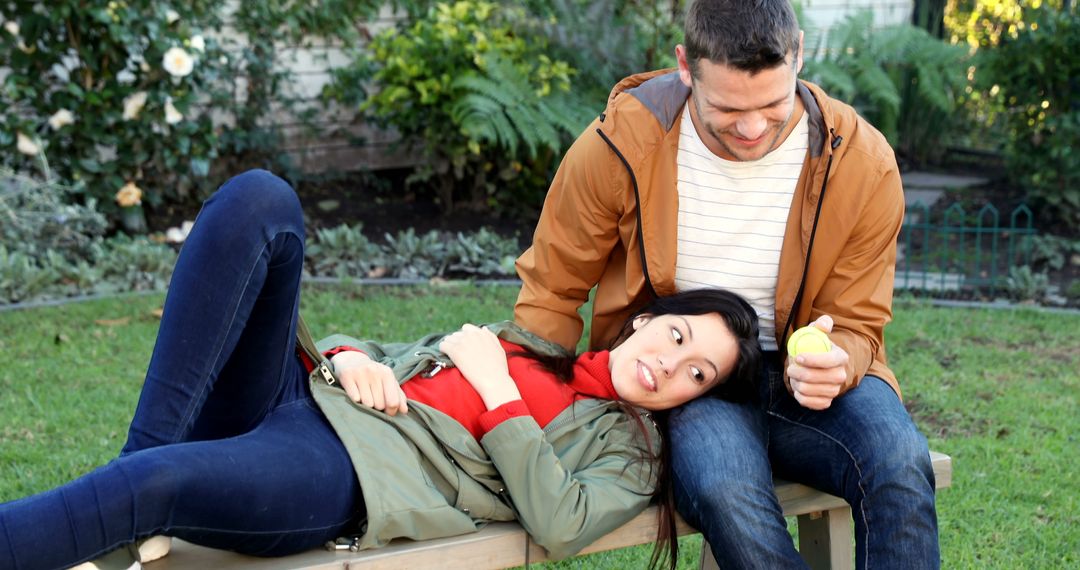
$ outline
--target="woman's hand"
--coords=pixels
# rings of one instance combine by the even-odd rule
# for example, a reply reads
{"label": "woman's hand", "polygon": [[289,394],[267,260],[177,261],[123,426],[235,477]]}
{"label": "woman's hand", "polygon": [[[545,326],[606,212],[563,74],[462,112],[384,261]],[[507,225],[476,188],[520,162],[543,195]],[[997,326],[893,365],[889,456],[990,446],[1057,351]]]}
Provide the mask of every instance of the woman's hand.
{"label": "woman's hand", "polygon": [[399,412],[407,413],[408,409],[406,396],[389,367],[374,361],[364,353],[355,351],[348,351],[335,354],[331,360],[340,383],[348,395],[350,399],[365,406],[379,410],[393,416]]}
{"label": "woman's hand", "polygon": [[488,410],[492,410],[508,402],[522,398],[513,380],[509,375],[505,352],[496,335],[486,328],[481,328],[471,324],[465,324],[460,330],[447,336],[440,342],[439,350],[446,354],[482,398]]}

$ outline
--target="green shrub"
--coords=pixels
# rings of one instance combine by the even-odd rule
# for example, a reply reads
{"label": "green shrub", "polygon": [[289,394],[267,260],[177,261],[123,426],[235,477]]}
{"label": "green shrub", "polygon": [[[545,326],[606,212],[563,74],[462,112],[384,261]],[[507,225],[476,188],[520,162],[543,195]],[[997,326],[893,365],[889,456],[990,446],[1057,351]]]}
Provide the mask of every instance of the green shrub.
{"label": "green shrub", "polygon": [[820,45],[806,47],[805,77],[819,84],[832,95],[851,104],[876,127],[881,131],[895,148],[919,162],[925,161],[941,149],[943,140],[953,130],[963,125],[963,116],[955,112],[966,85],[966,50],[962,47],[948,44],[932,37],[923,29],[907,24],[874,28],[872,11],[863,10],[848,16],[830,30]]}
{"label": "green shrub", "polygon": [[1054,271],[1060,271],[1064,269],[1075,260],[1080,258],[1080,239],[1070,239],[1065,237],[1046,234],[1047,235],[1035,235],[1030,238],[1031,264],[1037,268],[1044,268]]}
{"label": "green shrub", "polygon": [[343,224],[335,228],[320,229],[316,231],[311,243],[306,249],[306,256],[309,261],[309,265],[315,275],[342,277],[373,277],[376,269],[384,264],[382,251],[380,247],[369,240],[362,232],[362,224],[348,225]]}
{"label": "green shrub", "polygon": [[1031,267],[1026,266],[1012,267],[1006,280],[1006,289],[1010,297],[1018,301],[1033,302],[1041,302],[1046,298],[1050,288],[1049,277],[1045,272],[1037,273],[1032,271]]}
{"label": "green shrub", "polygon": [[218,41],[207,33],[221,26],[216,1],[194,0],[172,6],[149,0],[56,0],[43,10],[40,3],[22,2],[5,4],[0,10],[6,28],[0,32],[0,67],[10,70],[0,91],[0,146],[19,150],[0,154],[0,162],[22,169],[41,164],[97,200],[107,212],[116,213],[115,194],[130,181],[143,189],[143,198],[154,205],[166,197],[184,196],[205,185],[211,161],[217,156],[217,129],[202,108],[230,103],[232,93],[219,82],[231,63]]}
{"label": "green shrub", "polygon": [[41,181],[0,168],[0,228],[0,240],[14,250],[33,253],[50,250],[56,250],[71,259],[87,256],[91,242],[105,233],[106,218],[97,210],[95,201],[91,199],[84,205],[74,204],[71,199],[73,189],[59,183]]}
{"label": "green shrub", "polygon": [[442,275],[447,267],[446,244],[439,232],[433,230],[420,236],[410,227],[394,236],[385,233],[386,245],[384,249],[385,268],[388,276],[410,279],[424,278]]}
{"label": "green shrub", "polygon": [[42,267],[30,256],[19,251],[10,251],[4,244],[0,244],[0,303],[11,303],[23,301],[40,296],[47,291],[59,281],[59,274],[53,267]]}
{"label": "green shrub", "polygon": [[[354,65],[338,72],[325,94],[329,98],[347,102],[363,101],[360,107],[379,125],[396,129],[407,144],[415,145],[425,159],[409,181],[431,183],[437,199],[447,214],[462,200],[475,209],[484,209],[496,202],[509,199],[506,191],[520,182],[523,162],[552,164],[566,138],[577,135],[590,116],[570,91],[570,77],[576,72],[566,63],[546,56],[547,41],[541,36],[520,34],[514,23],[527,19],[527,13],[518,6],[474,0],[462,1],[436,4],[423,16],[377,35],[364,50],[356,52]],[[366,98],[362,82],[369,74],[379,90]]]}
{"label": "green shrub", "polygon": [[162,244],[155,243],[143,237],[132,238],[124,235],[119,235],[107,240],[103,240],[95,244],[93,258],[95,268],[100,271],[104,282],[101,286],[95,288],[95,292],[107,292],[153,290],[165,289],[176,261],[176,253],[170,248]]}
{"label": "green shrub", "polygon": [[1045,206],[1050,218],[1074,228],[1080,223],[1080,153],[1075,146],[1080,139],[1080,109],[1076,100],[1077,79],[1080,75],[1080,15],[1044,8],[1028,13],[1032,21],[1029,25],[1018,26],[1014,35],[1003,35],[996,47],[980,50],[978,81],[1001,108],[1007,133],[1006,160],[1011,177],[1026,188],[1029,195]]}
{"label": "green shrub", "polygon": [[514,262],[521,251],[516,238],[504,238],[486,228],[482,228],[474,234],[468,235],[458,232],[455,237],[446,244],[447,271],[485,276],[513,276],[515,272]]}
{"label": "green shrub", "polygon": [[382,277],[412,279],[472,276],[487,277],[514,276],[514,262],[521,250],[516,237],[504,237],[484,227],[471,234],[461,232],[450,234],[434,231],[421,234],[410,228],[394,235],[384,234],[384,243],[375,243],[363,235],[361,226],[357,224],[319,230],[312,236],[305,255],[308,269],[314,276],[342,278],[375,278]]}
{"label": "green shrub", "polygon": [[[362,20],[376,13],[382,0],[327,0],[319,2],[276,0],[243,3],[241,10],[233,3],[207,0],[167,3],[151,0],[56,0],[49,3],[11,2],[0,5],[0,68],[8,71],[0,90],[0,147],[11,150],[0,154],[0,164],[27,171],[35,168],[69,182],[86,197],[95,199],[103,213],[135,233],[146,230],[141,207],[157,208],[166,202],[198,203],[225,175],[256,166],[296,176],[281,145],[282,134],[275,117],[288,116],[291,121],[314,129],[316,110],[287,91],[296,78],[284,63],[289,45],[309,46],[316,36],[329,43],[358,44]],[[229,9],[231,26],[225,34],[224,21]]]}

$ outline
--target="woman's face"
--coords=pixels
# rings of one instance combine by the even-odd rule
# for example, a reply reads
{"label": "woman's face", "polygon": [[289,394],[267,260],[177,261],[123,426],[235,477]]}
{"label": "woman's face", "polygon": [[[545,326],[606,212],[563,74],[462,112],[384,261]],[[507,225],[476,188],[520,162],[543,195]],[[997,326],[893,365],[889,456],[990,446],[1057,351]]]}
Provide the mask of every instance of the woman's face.
{"label": "woman's face", "polygon": [[737,341],[720,316],[715,313],[700,315],[645,315],[637,317],[633,322],[634,331],[628,339],[611,351],[609,364],[615,390],[621,399],[633,405],[650,410],[664,410],[678,406],[705,393],[726,378],[733,369],[738,353]]}

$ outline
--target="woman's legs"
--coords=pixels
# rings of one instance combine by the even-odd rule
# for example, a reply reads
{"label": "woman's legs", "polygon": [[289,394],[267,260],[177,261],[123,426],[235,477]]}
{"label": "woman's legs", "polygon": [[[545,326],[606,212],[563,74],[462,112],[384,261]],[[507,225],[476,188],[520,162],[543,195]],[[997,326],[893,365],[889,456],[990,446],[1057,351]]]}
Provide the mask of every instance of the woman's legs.
{"label": "woman's legs", "polygon": [[116,547],[150,535],[165,534],[203,545],[258,555],[282,555],[309,549],[352,530],[352,524],[364,511],[361,494],[347,452],[312,400],[300,399],[274,409],[255,430],[240,436],[224,439],[166,445],[134,452],[55,490],[0,506],[0,568],[19,570],[65,567],[96,557]]}
{"label": "woman's legs", "polygon": [[293,359],[295,327],[303,260],[303,216],[296,194],[283,180],[265,171],[249,171],[228,181],[205,203],[180,254],[169,289],[159,334],[123,455],[165,444],[235,436],[251,429],[282,399],[288,362]]}

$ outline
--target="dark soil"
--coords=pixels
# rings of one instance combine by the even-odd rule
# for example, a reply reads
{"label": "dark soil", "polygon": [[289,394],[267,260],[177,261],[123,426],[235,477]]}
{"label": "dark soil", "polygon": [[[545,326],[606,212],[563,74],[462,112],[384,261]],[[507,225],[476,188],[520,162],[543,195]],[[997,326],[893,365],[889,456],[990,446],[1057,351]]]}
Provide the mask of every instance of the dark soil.
{"label": "dark soil", "polygon": [[449,214],[445,213],[429,191],[407,187],[405,183],[406,171],[385,171],[378,175],[360,174],[329,180],[303,182],[297,185],[297,191],[303,205],[310,231],[320,228],[335,227],[341,224],[362,224],[364,234],[373,240],[382,241],[384,234],[394,235],[411,227],[420,235],[432,230],[471,233],[483,227],[507,237],[517,236],[523,247],[527,246],[537,219],[535,215],[513,217],[500,215],[492,210],[476,211],[461,207]]}
{"label": "dark soil", "polygon": [[[528,246],[537,220],[540,204],[527,208],[535,212],[510,217],[491,211],[477,211],[461,208],[448,216],[435,201],[432,194],[421,189],[407,188],[405,183],[406,171],[385,171],[377,174],[359,173],[321,180],[311,179],[294,183],[304,211],[309,235],[318,229],[335,227],[342,224],[361,225],[366,236],[374,241],[382,242],[385,234],[394,235],[411,227],[420,235],[431,230],[472,233],[483,227],[507,237],[517,237],[523,249]],[[194,220],[199,208],[197,203],[163,205],[156,208],[145,207],[149,232],[162,232],[171,227],[177,227],[187,220]]]}

